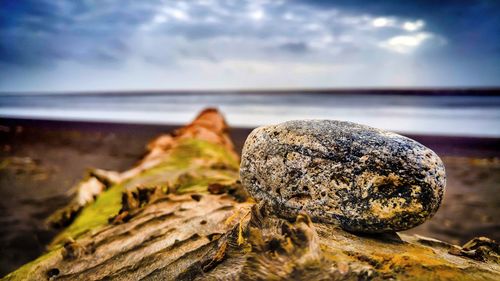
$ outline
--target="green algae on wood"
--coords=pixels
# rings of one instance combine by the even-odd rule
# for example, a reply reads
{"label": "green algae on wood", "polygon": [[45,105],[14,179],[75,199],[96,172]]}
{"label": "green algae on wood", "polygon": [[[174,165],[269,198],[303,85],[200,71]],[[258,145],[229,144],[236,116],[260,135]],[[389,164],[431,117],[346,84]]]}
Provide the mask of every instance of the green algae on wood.
{"label": "green algae on wood", "polygon": [[[206,192],[209,184],[214,183],[228,184],[237,180],[237,160],[221,146],[201,140],[191,139],[185,139],[169,153],[161,163],[154,167],[125,182],[112,186],[101,194],[95,201],[84,208],[71,225],[56,237],[52,245],[56,247],[61,243],[69,239],[75,239],[88,231],[97,229],[108,224],[108,220],[117,214],[121,207],[121,195],[124,190],[140,186],[153,187],[164,184],[174,187],[174,191],[169,187],[169,191],[177,193],[196,192]],[[182,175],[189,175],[189,182],[183,181]],[[217,169],[222,166],[229,168]]]}

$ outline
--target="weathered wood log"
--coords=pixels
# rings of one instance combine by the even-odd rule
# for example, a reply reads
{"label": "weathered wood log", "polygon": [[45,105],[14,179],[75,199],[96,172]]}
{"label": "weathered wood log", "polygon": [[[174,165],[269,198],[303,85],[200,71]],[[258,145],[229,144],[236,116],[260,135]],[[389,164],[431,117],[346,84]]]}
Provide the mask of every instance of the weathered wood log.
{"label": "weathered wood log", "polygon": [[150,143],[148,153],[137,166],[123,173],[110,172],[99,170],[92,171],[79,185],[78,195],[69,205],[49,218],[51,225],[65,228],[48,247],[47,253],[6,276],[5,280],[100,280],[104,279],[131,280],[327,280],[393,279],[404,280],[498,280],[500,276],[500,252],[498,244],[486,238],[476,239],[461,247],[425,237],[393,234],[363,235],[349,233],[331,224],[312,223],[306,215],[299,214],[296,219],[291,221],[276,217],[272,210],[254,203],[238,180],[239,159],[227,134],[227,126],[220,113],[212,109],[202,112],[194,122],[170,135],[162,135]]}

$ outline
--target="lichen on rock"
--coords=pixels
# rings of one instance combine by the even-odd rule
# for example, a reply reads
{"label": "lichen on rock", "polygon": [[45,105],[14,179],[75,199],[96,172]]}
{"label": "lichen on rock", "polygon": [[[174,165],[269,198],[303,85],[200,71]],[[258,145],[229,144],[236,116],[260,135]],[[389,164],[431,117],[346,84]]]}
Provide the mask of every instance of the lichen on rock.
{"label": "lichen on rock", "polygon": [[370,127],[348,122],[325,120],[310,120],[306,121],[291,121],[276,125],[257,128],[248,137],[243,150],[240,174],[243,183],[254,198],[271,206],[284,217],[294,217],[300,212],[305,212],[315,221],[339,224],[346,230],[372,233],[381,232],[406,230],[422,223],[437,211],[443,196],[445,185],[445,172],[443,163],[433,151],[417,142],[403,136]]}

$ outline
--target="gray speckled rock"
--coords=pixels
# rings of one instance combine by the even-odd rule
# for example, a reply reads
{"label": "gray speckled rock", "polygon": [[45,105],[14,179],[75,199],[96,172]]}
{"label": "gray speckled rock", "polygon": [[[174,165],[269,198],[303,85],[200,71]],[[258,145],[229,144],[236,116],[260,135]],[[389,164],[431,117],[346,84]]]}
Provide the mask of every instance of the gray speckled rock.
{"label": "gray speckled rock", "polygon": [[276,213],[284,217],[294,218],[299,212],[306,212],[313,220],[338,224],[346,230],[372,233],[404,230],[417,226],[433,215],[438,209],[443,196],[445,185],[445,171],[442,161],[433,151],[417,142],[397,134],[349,122],[322,120],[311,120],[307,121],[291,121],[276,125],[257,128],[248,136],[243,149],[240,173],[242,183],[254,198],[273,208]]}

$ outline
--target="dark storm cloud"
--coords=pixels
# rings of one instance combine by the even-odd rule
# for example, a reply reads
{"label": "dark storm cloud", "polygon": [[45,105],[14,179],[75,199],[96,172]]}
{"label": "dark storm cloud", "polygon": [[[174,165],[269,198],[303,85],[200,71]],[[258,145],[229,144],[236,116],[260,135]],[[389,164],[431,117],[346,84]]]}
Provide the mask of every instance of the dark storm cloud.
{"label": "dark storm cloud", "polygon": [[73,60],[83,62],[103,62],[118,61],[128,50],[125,39],[128,31],[151,16],[154,11],[146,6],[133,5],[128,1],[120,1],[120,5],[108,5],[103,1],[53,1],[44,0],[40,1],[4,1],[0,10],[1,25],[0,32],[0,62],[25,65],[42,65],[54,63],[63,60]]}

